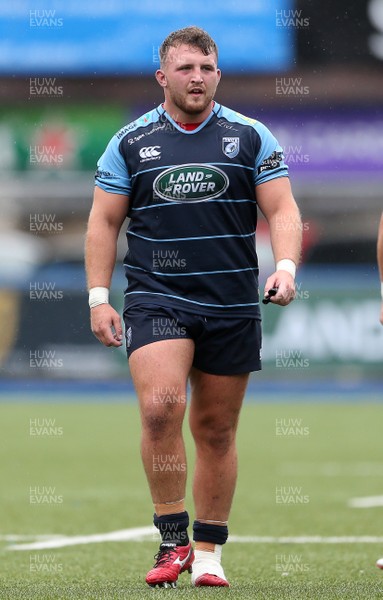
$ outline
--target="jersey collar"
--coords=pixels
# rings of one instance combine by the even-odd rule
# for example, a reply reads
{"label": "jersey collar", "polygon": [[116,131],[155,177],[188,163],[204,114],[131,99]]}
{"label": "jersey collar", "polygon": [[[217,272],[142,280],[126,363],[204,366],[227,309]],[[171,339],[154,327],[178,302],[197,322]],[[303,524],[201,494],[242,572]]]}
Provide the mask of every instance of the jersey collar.
{"label": "jersey collar", "polygon": [[205,120],[195,129],[191,131],[188,131],[180,127],[165,110],[161,103],[156,109],[159,114],[162,121],[164,117],[180,132],[186,135],[192,135],[197,133],[210,121],[213,116],[217,114],[221,106],[215,101],[211,112]]}

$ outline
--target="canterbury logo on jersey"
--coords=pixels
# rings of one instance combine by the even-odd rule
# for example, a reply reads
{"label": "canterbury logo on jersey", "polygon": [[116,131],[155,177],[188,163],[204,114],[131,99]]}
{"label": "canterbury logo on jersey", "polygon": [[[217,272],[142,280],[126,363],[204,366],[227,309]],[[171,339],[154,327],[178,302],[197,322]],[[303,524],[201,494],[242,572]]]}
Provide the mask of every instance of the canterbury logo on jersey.
{"label": "canterbury logo on jersey", "polygon": [[144,147],[139,150],[139,154],[141,158],[140,162],[145,162],[149,160],[159,160],[161,156],[161,146],[150,146],[148,147]]}

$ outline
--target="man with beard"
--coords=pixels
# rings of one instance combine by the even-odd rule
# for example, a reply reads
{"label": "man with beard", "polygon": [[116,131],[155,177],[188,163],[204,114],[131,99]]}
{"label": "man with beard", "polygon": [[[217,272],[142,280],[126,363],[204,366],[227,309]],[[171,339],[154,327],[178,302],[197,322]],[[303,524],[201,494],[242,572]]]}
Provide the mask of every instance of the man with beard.
{"label": "man with beard", "polygon": [[[175,587],[180,572],[190,570],[193,586],[229,586],[221,564],[221,550],[228,537],[228,521],[237,477],[236,428],[250,372],[260,370],[261,335],[258,282],[258,264],[255,241],[258,206],[268,220],[276,268],[266,281],[265,298],[275,304],[286,305],[294,299],[294,279],[301,248],[301,220],[292,194],[280,145],[264,125],[223,106],[213,100],[221,75],[216,44],[206,32],[194,26],[171,33],[160,47],[160,66],[155,75],[164,92],[165,102],[120,130],[112,139],[98,164],[94,201],[89,220],[86,256],[92,331],[104,345],[118,347],[123,343],[120,317],[109,303],[109,289],[116,256],[116,240],[125,217],[130,218],[127,230],[128,248],[124,263],[127,280],[124,311],[126,345],[130,369],[140,405],[142,428],[141,454],[154,506],[154,523],[163,538],[154,565],[145,578],[150,586]],[[188,537],[189,516],[185,508],[186,458],[182,434],[188,378],[191,386],[189,424],[197,448],[193,485],[195,519],[193,525],[194,552]]]}

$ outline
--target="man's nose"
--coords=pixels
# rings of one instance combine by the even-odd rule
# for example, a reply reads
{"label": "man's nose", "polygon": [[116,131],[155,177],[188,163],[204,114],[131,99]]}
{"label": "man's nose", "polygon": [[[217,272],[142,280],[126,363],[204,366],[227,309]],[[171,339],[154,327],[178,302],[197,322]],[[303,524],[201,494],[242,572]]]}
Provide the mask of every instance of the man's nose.
{"label": "man's nose", "polygon": [[196,83],[199,83],[203,81],[201,69],[197,68],[193,70],[192,77],[192,81]]}

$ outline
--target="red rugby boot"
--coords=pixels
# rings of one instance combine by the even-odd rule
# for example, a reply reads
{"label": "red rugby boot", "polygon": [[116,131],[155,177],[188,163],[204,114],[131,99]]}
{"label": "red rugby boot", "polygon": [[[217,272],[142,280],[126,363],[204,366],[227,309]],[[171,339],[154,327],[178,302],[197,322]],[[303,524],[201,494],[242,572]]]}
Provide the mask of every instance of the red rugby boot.
{"label": "red rugby boot", "polygon": [[158,586],[166,588],[169,587],[175,588],[179,574],[187,570],[190,574],[192,571],[192,564],[194,560],[194,552],[190,542],[187,546],[181,546],[171,542],[164,542],[160,544],[160,548],[158,552],[155,556],[156,561],[152,569],[147,573],[146,582],[152,587]]}

